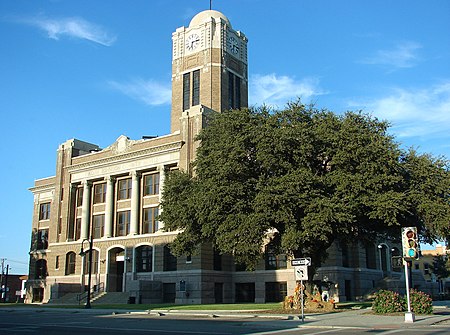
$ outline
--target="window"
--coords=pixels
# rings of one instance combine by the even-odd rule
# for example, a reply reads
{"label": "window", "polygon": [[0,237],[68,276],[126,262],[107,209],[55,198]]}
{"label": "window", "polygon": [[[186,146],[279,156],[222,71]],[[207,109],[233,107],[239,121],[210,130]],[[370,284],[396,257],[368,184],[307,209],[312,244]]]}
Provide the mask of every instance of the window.
{"label": "window", "polygon": [[240,91],[241,83],[241,78],[235,75],[231,72],[228,72],[228,101],[229,109],[237,109],[241,108],[241,89]]}
{"label": "window", "polygon": [[158,215],[159,212],[158,207],[151,207],[149,208],[144,208],[143,211],[143,221],[142,232],[143,234],[150,233],[155,233],[159,229],[158,225],[159,223],[156,219]]}
{"label": "window", "polygon": [[116,236],[125,236],[129,233],[130,229],[130,211],[123,211],[117,213],[117,215]]}
{"label": "window", "polygon": [[103,214],[99,215],[94,215],[93,218],[93,238],[97,239],[103,237],[105,220],[105,215]]}
{"label": "window", "polygon": [[163,258],[164,256],[163,263],[163,270],[166,271],[176,271],[177,269],[177,258],[171,253],[170,249],[166,244],[164,247]]}
{"label": "window", "polygon": [[36,249],[39,250],[47,249],[48,247],[48,229],[42,229],[38,230],[36,238]]}
{"label": "window", "polygon": [[65,274],[66,275],[70,275],[75,274],[76,262],[76,255],[74,252],[70,252],[66,254]]}
{"label": "window", "polygon": [[39,220],[49,220],[50,218],[50,203],[42,203],[44,204],[40,204],[39,216]]}
{"label": "window", "polygon": [[222,269],[222,256],[218,250],[214,249],[213,254],[213,269],[216,271],[221,271]]}
{"label": "window", "polygon": [[430,268],[429,263],[425,263],[423,264],[424,266],[424,273],[425,275],[429,275],[430,273]]}
{"label": "window", "polygon": [[235,299],[236,303],[242,303],[246,302],[253,303],[255,302],[255,283],[236,283],[235,286]]}
{"label": "window", "polygon": [[153,247],[151,246],[141,246],[136,249],[136,271],[139,272],[152,272],[153,249]]}
{"label": "window", "polygon": [[[98,272],[98,268],[99,252],[98,250],[92,249],[92,261],[91,274],[97,274]],[[89,253],[90,249],[89,249],[85,251],[84,260],[84,274],[88,274],[89,272]]]}
{"label": "window", "polygon": [[131,194],[132,182],[131,178],[127,178],[129,179],[123,179],[118,181],[118,200],[130,199],[131,198]]}
{"label": "window", "polygon": [[35,279],[45,279],[47,276],[47,261],[44,259],[40,259],[36,261],[35,274]]}
{"label": "window", "polygon": [[194,106],[199,104],[200,103],[199,99],[200,89],[200,70],[197,70],[193,72],[193,79],[192,98],[192,105]]}
{"label": "window", "polygon": [[75,235],[75,240],[79,240],[81,236],[81,218],[77,218],[76,220]]}
{"label": "window", "polygon": [[277,254],[275,248],[271,245],[270,244],[266,246],[265,259],[265,269],[268,270],[286,269],[287,267],[287,256],[284,254]]}
{"label": "window", "polygon": [[159,194],[160,177],[159,173],[155,173],[153,174],[149,174],[144,176],[144,196],[152,195],[156,195]]}
{"label": "window", "polygon": [[265,302],[280,302],[284,300],[284,299],[287,295],[287,283],[285,282],[266,282],[265,285]]}
{"label": "window", "polygon": [[95,184],[94,187],[94,204],[104,203],[106,198],[106,183],[102,183],[100,184]]}
{"label": "window", "polygon": [[82,205],[83,195],[83,191],[84,191],[83,187],[79,187],[77,188],[76,201],[76,205],[77,207],[81,207]]}
{"label": "window", "polygon": [[59,256],[56,256],[55,259],[55,269],[58,270],[59,268]]}
{"label": "window", "polygon": [[183,75],[183,111],[188,110],[190,107],[190,73],[187,73]]}
{"label": "window", "polygon": [[229,80],[228,87],[228,104],[229,109],[234,109],[235,104],[234,95],[234,74],[230,72],[228,72],[228,82]]}

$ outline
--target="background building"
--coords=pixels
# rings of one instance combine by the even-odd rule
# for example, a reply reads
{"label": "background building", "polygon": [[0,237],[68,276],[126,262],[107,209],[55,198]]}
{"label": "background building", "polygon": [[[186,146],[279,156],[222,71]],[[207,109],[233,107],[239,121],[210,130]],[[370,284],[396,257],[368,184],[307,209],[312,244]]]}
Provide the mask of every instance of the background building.
{"label": "background building", "polygon": [[[116,302],[132,301],[146,303],[166,302],[185,303],[216,303],[281,301],[296,285],[294,273],[286,255],[276,255],[269,244],[266,248],[265,259],[253,273],[245,271],[228,255],[221,255],[210,246],[203,245],[198,255],[175,258],[168,247],[178,233],[162,231],[163,223],[156,221],[166,174],[175,169],[189,170],[198,146],[193,137],[207,124],[208,115],[227,109],[246,107],[248,103],[247,38],[242,32],[234,30],[229,20],[220,12],[209,10],[197,14],[187,27],[179,27],[172,35],[172,92],[171,133],[161,137],[132,140],[123,135],[107,148],[101,149],[97,145],[74,139],[62,143],[57,150],[56,172],[54,176],[36,181],[31,190],[34,200],[29,276],[26,302],[70,301],[85,289],[88,278],[88,258],[79,255],[82,246],[85,252],[89,245],[89,238],[93,238],[92,261],[92,287],[97,291],[105,291],[110,296],[116,296]],[[346,245],[337,243],[329,249],[330,257],[316,275],[320,288],[328,291],[336,301],[359,299],[376,287],[381,280],[395,272],[390,261],[393,245],[385,243],[379,245]]]}

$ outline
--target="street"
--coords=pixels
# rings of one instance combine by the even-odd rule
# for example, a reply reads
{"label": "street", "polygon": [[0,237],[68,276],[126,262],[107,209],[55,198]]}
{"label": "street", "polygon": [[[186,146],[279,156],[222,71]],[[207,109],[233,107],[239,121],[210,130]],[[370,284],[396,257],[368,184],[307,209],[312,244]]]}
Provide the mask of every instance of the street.
{"label": "street", "polygon": [[112,335],[137,334],[160,335],[203,335],[207,334],[226,335],[260,335],[279,334],[292,335],[339,334],[345,335],[350,334],[437,334],[450,334],[450,327],[448,323],[434,326],[389,328],[389,326],[377,328],[347,327],[318,327],[311,323],[303,323],[299,319],[285,320],[273,318],[205,317],[168,315],[164,316],[150,315],[143,313],[119,313],[90,311],[66,310],[0,309],[0,334],[34,335],[52,335],[107,334]]}

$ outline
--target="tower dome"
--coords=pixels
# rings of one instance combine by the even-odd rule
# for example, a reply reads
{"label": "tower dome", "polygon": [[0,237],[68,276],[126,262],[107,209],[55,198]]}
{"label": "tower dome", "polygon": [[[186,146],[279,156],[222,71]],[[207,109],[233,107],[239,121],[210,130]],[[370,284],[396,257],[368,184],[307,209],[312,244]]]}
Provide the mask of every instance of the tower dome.
{"label": "tower dome", "polygon": [[189,25],[189,28],[193,27],[198,26],[206,22],[210,21],[211,18],[217,19],[221,19],[225,21],[227,25],[231,28],[231,26],[230,22],[226,16],[220,12],[215,10],[205,10],[195,15],[192,19]]}

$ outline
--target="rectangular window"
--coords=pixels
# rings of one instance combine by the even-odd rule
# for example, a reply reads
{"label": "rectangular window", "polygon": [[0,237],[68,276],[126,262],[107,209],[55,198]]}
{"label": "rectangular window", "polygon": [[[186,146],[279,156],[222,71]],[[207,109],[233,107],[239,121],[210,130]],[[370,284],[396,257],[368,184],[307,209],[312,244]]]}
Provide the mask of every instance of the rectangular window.
{"label": "rectangular window", "polygon": [[105,215],[103,214],[99,215],[97,215],[93,216],[93,238],[97,239],[103,237],[104,228],[105,220]]}
{"label": "rectangular window", "polygon": [[125,236],[129,234],[130,228],[130,211],[117,212],[116,236]]}
{"label": "rectangular window", "polygon": [[144,196],[153,195],[155,195],[159,194],[160,178],[160,177],[159,173],[155,173],[153,174],[145,175],[144,178],[144,187],[143,185],[144,192]]}
{"label": "rectangular window", "polygon": [[144,208],[143,211],[143,222],[142,233],[144,234],[151,233],[155,233],[159,228],[159,223],[156,219],[158,215],[159,212],[158,207],[152,207],[148,208]]}
{"label": "rectangular window", "polygon": [[274,248],[270,245],[268,245],[267,247],[266,245],[265,262],[266,264],[265,269],[268,270],[287,269],[287,256],[284,254],[277,254]]}
{"label": "rectangular window", "polygon": [[56,256],[55,261],[55,269],[58,270],[59,268],[59,256]]}
{"label": "rectangular window", "polygon": [[183,111],[188,110],[190,107],[190,73],[187,73],[183,75]]}
{"label": "rectangular window", "polygon": [[280,302],[284,300],[284,299],[287,295],[287,283],[285,282],[266,282],[265,285],[265,302]]}
{"label": "rectangular window", "polygon": [[200,70],[197,70],[193,72],[193,79],[192,98],[192,105],[195,106],[195,105],[199,105],[200,101],[199,99],[200,89]]}
{"label": "rectangular window", "polygon": [[106,195],[106,183],[102,183],[100,184],[95,184],[94,187],[94,204],[105,203]]}
{"label": "rectangular window", "polygon": [[50,218],[50,203],[43,203],[41,204],[40,205],[39,216],[39,220],[49,220]]}
{"label": "rectangular window", "polygon": [[75,235],[75,240],[79,240],[81,236],[81,218],[77,218],[76,220]]}
{"label": "rectangular window", "polygon": [[235,104],[234,95],[235,88],[234,87],[234,74],[230,72],[228,72],[228,106],[230,110],[234,108]]}
{"label": "rectangular window", "polygon": [[83,187],[79,187],[77,188],[76,201],[76,205],[77,207],[81,207],[82,205],[83,195],[83,191],[84,191]]}
{"label": "rectangular window", "polygon": [[132,182],[131,178],[127,178],[129,179],[123,179],[118,181],[118,200],[130,199],[131,198],[131,194]]}
{"label": "rectangular window", "polygon": [[240,109],[241,107],[241,78],[237,76],[235,76],[235,109]]}
{"label": "rectangular window", "polygon": [[36,236],[36,249],[39,250],[43,250],[48,248],[48,229],[39,229]]}

